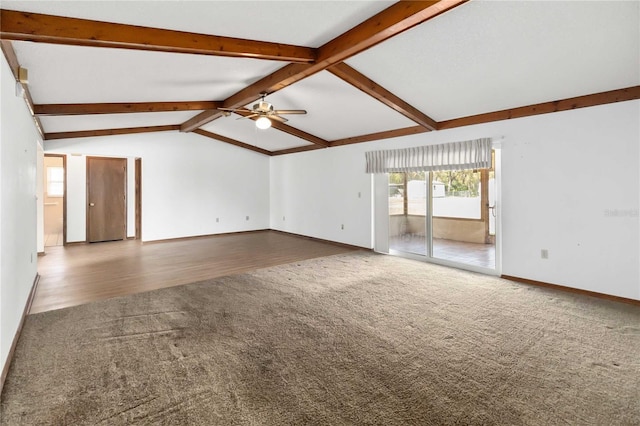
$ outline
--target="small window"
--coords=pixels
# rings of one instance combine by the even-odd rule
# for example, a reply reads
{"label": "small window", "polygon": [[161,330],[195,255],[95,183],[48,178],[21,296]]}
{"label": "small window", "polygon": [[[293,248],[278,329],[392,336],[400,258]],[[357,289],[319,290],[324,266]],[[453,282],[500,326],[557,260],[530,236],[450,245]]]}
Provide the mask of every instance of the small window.
{"label": "small window", "polygon": [[47,195],[50,197],[63,197],[64,193],[64,167],[47,167]]}

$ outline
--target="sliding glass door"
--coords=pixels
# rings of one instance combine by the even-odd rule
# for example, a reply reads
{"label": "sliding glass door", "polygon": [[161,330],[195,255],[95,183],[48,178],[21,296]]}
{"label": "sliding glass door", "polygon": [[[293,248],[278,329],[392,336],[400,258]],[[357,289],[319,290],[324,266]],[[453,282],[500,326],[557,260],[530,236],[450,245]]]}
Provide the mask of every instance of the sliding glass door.
{"label": "sliding glass door", "polygon": [[491,169],[396,173],[388,173],[389,241],[389,252],[395,254],[405,254],[412,257],[419,256],[438,263],[466,266],[471,269],[496,271],[496,213],[497,193],[494,165]]}
{"label": "sliding glass door", "polygon": [[427,203],[426,172],[417,172],[413,173],[389,173],[389,249],[425,256],[427,252],[426,247],[426,219]]}
{"label": "sliding glass door", "polygon": [[495,194],[495,180],[489,178],[489,170],[476,171],[472,170],[463,170],[459,171],[432,172],[432,200],[431,219],[432,258],[490,269],[495,269],[495,235],[490,235],[492,209],[488,194]]}

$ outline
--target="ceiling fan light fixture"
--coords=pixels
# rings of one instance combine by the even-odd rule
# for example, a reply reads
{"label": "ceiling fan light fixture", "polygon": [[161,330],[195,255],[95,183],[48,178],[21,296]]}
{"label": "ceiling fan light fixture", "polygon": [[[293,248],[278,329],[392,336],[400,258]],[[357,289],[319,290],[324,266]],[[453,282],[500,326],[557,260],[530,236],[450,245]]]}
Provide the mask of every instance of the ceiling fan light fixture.
{"label": "ceiling fan light fixture", "polygon": [[272,124],[270,119],[265,116],[261,116],[255,121],[256,127],[262,130],[264,130],[270,128]]}

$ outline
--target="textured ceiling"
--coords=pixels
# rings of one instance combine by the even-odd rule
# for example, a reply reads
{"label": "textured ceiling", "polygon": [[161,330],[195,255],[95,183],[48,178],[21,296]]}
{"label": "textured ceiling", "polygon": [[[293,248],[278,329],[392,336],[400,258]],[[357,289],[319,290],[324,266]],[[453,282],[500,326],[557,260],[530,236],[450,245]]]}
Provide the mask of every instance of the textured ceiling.
{"label": "textured ceiling", "polygon": [[473,1],[370,49],[346,62],[438,121],[638,85],[640,80],[640,2],[592,1],[504,1],[486,2]]}
{"label": "textured ceiling", "polygon": [[123,0],[102,1],[88,0],[82,1],[34,0],[22,1],[2,0],[1,8],[23,11],[118,23],[240,38],[315,47],[319,46],[360,23],[364,19],[390,6],[395,1],[347,1],[284,1],[270,0],[248,1],[244,0],[222,1],[191,0],[157,1],[150,0],[140,1]]}
{"label": "textured ceiling", "polygon": [[[640,1],[470,1],[349,58],[344,62],[427,117],[441,121],[640,85]],[[195,101],[222,101],[288,64],[282,61],[95,47],[86,47],[17,41],[12,42],[19,64],[29,70],[29,88],[34,104]],[[319,47],[395,3],[376,1],[81,1],[1,1],[2,9],[39,13],[312,47]],[[417,123],[327,71],[321,71],[267,96],[277,109],[307,109],[308,115],[290,116],[287,125],[327,142],[416,126]],[[168,112],[40,117],[45,133],[181,124],[201,111]],[[201,129],[269,151],[309,146],[310,140],[274,129],[257,131],[252,121],[233,115],[206,123]]]}

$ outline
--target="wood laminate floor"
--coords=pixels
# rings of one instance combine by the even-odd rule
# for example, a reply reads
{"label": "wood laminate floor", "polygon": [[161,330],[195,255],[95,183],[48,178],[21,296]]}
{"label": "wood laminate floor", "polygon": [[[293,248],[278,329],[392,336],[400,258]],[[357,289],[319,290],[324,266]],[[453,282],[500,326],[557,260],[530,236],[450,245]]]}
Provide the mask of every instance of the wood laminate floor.
{"label": "wood laminate floor", "polygon": [[46,255],[38,259],[39,282],[30,313],[36,313],[78,305],[98,300],[161,288],[191,283],[211,278],[302,260],[347,252],[355,249],[334,244],[272,231],[253,232],[152,243],[145,243],[135,240],[46,248]]}
{"label": "wood laminate floor", "polygon": [[44,239],[45,237],[45,247],[62,246],[63,244],[63,235],[61,231],[56,233],[45,234]]}

